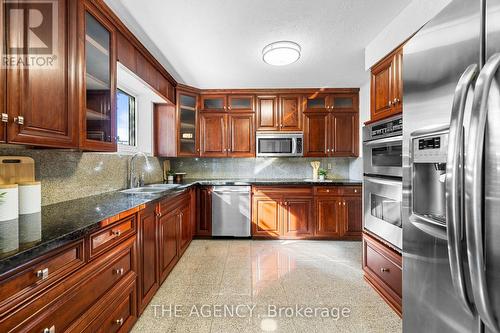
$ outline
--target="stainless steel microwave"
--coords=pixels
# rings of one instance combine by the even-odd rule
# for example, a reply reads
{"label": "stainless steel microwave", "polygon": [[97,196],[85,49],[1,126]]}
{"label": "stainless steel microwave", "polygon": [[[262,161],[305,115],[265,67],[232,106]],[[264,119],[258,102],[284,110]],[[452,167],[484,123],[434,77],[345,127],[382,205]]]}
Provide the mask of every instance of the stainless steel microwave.
{"label": "stainless steel microwave", "polygon": [[256,157],[298,157],[303,156],[303,133],[257,133],[256,138]]}

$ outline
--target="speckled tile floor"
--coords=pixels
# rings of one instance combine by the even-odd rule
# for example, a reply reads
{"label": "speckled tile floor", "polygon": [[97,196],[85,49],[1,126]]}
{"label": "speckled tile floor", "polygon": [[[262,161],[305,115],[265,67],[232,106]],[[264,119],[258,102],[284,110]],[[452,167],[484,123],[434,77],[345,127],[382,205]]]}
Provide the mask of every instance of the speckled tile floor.
{"label": "speckled tile floor", "polygon": [[275,332],[402,332],[402,321],[368,285],[361,276],[361,242],[303,241],[204,240],[194,240],[135,325],[133,332],[215,332],[220,333]]}

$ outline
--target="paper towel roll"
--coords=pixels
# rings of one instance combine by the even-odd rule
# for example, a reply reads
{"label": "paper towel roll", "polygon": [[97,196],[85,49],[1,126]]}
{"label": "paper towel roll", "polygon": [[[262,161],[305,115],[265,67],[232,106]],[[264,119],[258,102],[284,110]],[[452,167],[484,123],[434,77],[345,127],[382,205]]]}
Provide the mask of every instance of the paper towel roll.
{"label": "paper towel roll", "polygon": [[26,247],[41,240],[41,186],[40,182],[19,183],[19,242],[22,247]]}
{"label": "paper towel roll", "polygon": [[19,212],[18,197],[18,187],[17,183],[12,185],[0,185],[0,255],[5,255],[18,250],[19,246],[19,231],[18,216]]}

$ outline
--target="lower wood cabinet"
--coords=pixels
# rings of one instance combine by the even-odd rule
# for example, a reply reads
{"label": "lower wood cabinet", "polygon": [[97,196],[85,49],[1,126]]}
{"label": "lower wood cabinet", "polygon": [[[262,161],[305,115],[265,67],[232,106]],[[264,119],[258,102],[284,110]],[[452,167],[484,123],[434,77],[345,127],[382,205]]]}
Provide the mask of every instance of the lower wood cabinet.
{"label": "lower wood cabinet", "polygon": [[193,232],[194,236],[199,237],[211,237],[212,233],[212,223],[211,219],[212,209],[211,210],[212,202],[212,186],[202,186],[197,190],[196,209],[196,226]]}
{"label": "lower wood cabinet", "polygon": [[138,230],[139,246],[139,265],[140,269],[139,280],[139,312],[141,313],[159,288],[159,266],[158,245],[157,238],[158,232],[156,208],[155,204],[149,204],[139,212],[139,226]]}
{"label": "lower wood cabinet", "polygon": [[252,225],[252,236],[258,238],[280,238],[291,239],[295,238],[302,239],[312,238],[325,239],[348,239],[357,240],[361,239],[362,224],[361,215],[361,188],[357,186],[351,187],[338,186],[334,187],[271,187],[261,186],[253,188]]}
{"label": "lower wood cabinet", "polygon": [[160,250],[160,280],[163,281],[168,275],[177,262],[179,255],[177,237],[178,239],[179,217],[177,211],[172,211],[164,215],[159,214],[159,224],[160,232],[159,230]]}
{"label": "lower wood cabinet", "polygon": [[192,216],[190,204],[190,199],[188,198],[182,202],[180,207],[178,211],[179,217],[179,236],[178,247],[179,255],[182,255],[189,245],[192,239],[192,233],[191,229],[192,221]]}
{"label": "lower wood cabinet", "polygon": [[363,233],[363,264],[364,278],[399,315],[402,315],[402,255],[392,249],[367,233]]}

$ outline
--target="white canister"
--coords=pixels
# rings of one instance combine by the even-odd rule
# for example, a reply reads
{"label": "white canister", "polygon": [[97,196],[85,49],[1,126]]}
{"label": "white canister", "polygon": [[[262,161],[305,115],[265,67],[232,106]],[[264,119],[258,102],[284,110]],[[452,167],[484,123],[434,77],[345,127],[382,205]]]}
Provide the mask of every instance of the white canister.
{"label": "white canister", "polygon": [[19,243],[24,247],[28,246],[41,240],[41,182],[27,182],[18,184],[19,186]]}
{"label": "white canister", "polygon": [[18,216],[19,212],[18,184],[10,184],[8,185],[0,185],[0,255],[4,256],[10,253],[17,251],[19,247],[19,231]]}

